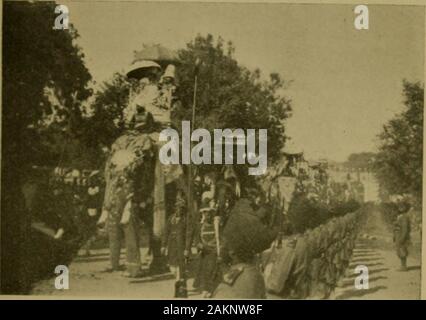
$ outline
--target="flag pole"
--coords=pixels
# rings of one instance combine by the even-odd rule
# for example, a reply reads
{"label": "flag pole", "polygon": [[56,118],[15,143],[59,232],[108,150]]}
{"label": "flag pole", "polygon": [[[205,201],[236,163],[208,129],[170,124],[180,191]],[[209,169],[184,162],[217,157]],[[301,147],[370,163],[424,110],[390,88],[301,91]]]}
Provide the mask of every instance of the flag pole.
{"label": "flag pole", "polygon": [[[192,163],[190,159],[188,170],[188,200],[189,204],[188,205],[190,217],[193,217],[193,192],[192,183],[193,185],[192,176]],[[193,101],[192,108],[191,129],[191,134],[194,129],[195,127],[195,114],[196,106],[197,88],[197,84],[198,78],[197,74],[195,74],[194,81],[194,88]],[[190,152],[192,152],[192,139],[190,142]]]}
{"label": "flag pole", "polygon": [[195,119],[196,101],[197,94],[198,76],[196,72],[194,79],[194,92],[193,97],[192,114],[192,118],[191,122],[192,126],[192,130],[194,129],[195,125]]}

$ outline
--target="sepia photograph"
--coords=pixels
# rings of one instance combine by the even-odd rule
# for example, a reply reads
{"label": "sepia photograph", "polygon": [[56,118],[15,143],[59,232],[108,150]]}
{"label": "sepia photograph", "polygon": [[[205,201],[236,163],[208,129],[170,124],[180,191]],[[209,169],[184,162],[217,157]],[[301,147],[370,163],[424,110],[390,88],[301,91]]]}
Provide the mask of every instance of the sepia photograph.
{"label": "sepia photograph", "polygon": [[[0,298],[72,299],[211,300],[247,299],[304,300],[421,300],[422,286],[422,229],[425,44],[425,5],[223,2],[181,1],[7,1],[2,2],[1,185]],[[177,306],[171,305],[163,314],[183,314]],[[201,312],[194,309],[187,316]]]}

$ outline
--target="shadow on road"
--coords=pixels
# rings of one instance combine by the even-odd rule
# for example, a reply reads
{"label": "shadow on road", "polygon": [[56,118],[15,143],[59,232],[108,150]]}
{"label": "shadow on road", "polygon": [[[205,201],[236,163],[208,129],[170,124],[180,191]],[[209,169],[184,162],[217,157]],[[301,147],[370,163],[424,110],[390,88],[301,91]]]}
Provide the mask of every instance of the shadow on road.
{"label": "shadow on road", "polygon": [[151,282],[156,281],[167,280],[171,280],[175,278],[176,277],[172,274],[168,273],[169,274],[164,274],[155,276],[151,276],[144,278],[136,280],[132,280],[128,282],[131,284],[135,284]]}
{"label": "shadow on road", "polygon": [[85,262],[97,262],[106,261],[110,260],[109,256],[102,256],[94,257],[91,256],[87,257],[79,257],[76,259],[75,260],[76,263]]}
{"label": "shadow on road", "polygon": [[345,292],[337,296],[336,299],[347,299],[351,298],[360,297],[370,294],[374,293],[381,290],[387,289],[387,287],[382,285],[383,286],[378,286],[373,288],[365,289],[353,289]]}
{"label": "shadow on road", "polygon": [[[378,268],[380,269],[370,270],[369,270],[368,274],[369,276],[373,274],[376,274],[382,272],[387,271],[390,269],[388,268]],[[355,278],[360,275],[355,273],[351,275],[346,278]]]}
{"label": "shadow on road", "polygon": [[408,271],[420,270],[421,268],[421,266],[419,265],[417,266],[410,266],[407,268],[407,272]]}
{"label": "shadow on road", "polygon": [[[382,266],[385,264],[382,262],[377,262],[375,263],[367,263],[363,264],[370,268],[378,266]],[[354,269],[360,264],[351,264],[350,266],[349,264],[349,269],[355,270]]]}
{"label": "shadow on road", "polygon": [[354,253],[353,255],[354,259],[361,257],[377,257],[378,255],[378,253],[373,251],[369,252],[371,253]]}
{"label": "shadow on road", "polygon": [[[338,287],[342,289],[343,289],[351,287],[354,287],[354,280],[348,280],[342,285]],[[388,279],[388,277],[384,276],[376,276],[374,277],[370,277],[369,279],[369,283],[375,282],[375,281]]]}
{"label": "shadow on road", "polygon": [[351,262],[358,265],[361,264],[367,264],[369,262],[383,260],[383,257],[379,256],[378,256],[374,258],[363,258],[353,259]]}

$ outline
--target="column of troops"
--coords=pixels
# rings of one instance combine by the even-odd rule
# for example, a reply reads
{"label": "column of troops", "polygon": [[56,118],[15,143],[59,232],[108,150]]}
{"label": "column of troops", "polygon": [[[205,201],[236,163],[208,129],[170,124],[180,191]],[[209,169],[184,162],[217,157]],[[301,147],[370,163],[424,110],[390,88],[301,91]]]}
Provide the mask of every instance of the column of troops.
{"label": "column of troops", "polygon": [[186,297],[186,273],[191,250],[196,254],[195,265],[195,277],[192,289],[203,293],[204,297],[223,298],[266,298],[268,294],[286,298],[304,298],[323,299],[328,298],[336,286],[343,280],[345,273],[354,271],[348,268],[359,229],[364,222],[365,212],[361,209],[336,217],[332,217],[324,223],[301,234],[286,234],[283,229],[286,219],[284,213],[285,209],[274,198],[267,195],[255,184],[241,183],[232,167],[227,167],[221,176],[213,178],[211,174],[196,178],[197,186],[196,198],[199,199],[198,218],[185,221],[185,204],[177,205],[175,213],[170,216],[164,245],[169,265],[177,274],[177,285],[175,296]]}
{"label": "column of troops", "polygon": [[363,209],[342,216],[331,219],[325,223],[313,229],[306,231],[302,234],[291,236],[284,240],[280,248],[273,248],[263,253],[262,260],[264,268],[266,287],[269,292],[276,295],[292,298],[308,298],[321,299],[328,298],[334,289],[342,280],[346,273],[354,270],[348,269],[356,238],[364,217]]}
{"label": "column of troops", "polygon": [[[193,190],[196,211],[194,217],[189,217],[184,187],[178,187],[170,215],[168,215],[164,233],[158,246],[162,250],[157,255],[157,263],[163,264],[161,272],[171,270],[176,276],[175,296],[184,298],[187,294],[186,282],[189,267],[195,271],[192,289],[201,292],[204,297],[227,298],[265,298],[267,293],[281,297],[298,298],[327,298],[342,279],[348,269],[349,263],[359,228],[363,221],[363,209],[330,219],[316,228],[306,230],[303,234],[283,235],[281,226],[282,222],[275,214],[283,215],[273,198],[268,197],[258,188],[242,188],[232,167],[228,167],[219,177],[209,173],[195,176]],[[85,176],[84,183],[78,182],[80,177],[74,169],[74,180],[68,182],[84,189],[87,194],[84,206],[93,224],[99,217],[102,205],[103,183],[97,171]],[[142,277],[139,249],[139,234],[138,223],[130,224],[123,221],[124,207],[119,211],[118,225],[124,228],[124,240],[127,250],[127,277]],[[123,270],[119,262],[120,239],[112,237],[110,231],[109,238],[111,253],[111,272]],[[52,179],[52,190],[58,199],[63,198],[63,193],[59,192],[62,184],[67,184],[60,173],[55,172],[57,177]],[[94,238],[90,237],[85,247],[87,252]],[[61,210],[73,204],[69,203],[63,205]],[[54,236],[58,237],[59,230],[55,229]],[[113,225],[108,228],[114,232]],[[34,226],[40,228],[35,221]],[[151,255],[153,249],[150,242]],[[132,219],[139,219],[135,215]]]}

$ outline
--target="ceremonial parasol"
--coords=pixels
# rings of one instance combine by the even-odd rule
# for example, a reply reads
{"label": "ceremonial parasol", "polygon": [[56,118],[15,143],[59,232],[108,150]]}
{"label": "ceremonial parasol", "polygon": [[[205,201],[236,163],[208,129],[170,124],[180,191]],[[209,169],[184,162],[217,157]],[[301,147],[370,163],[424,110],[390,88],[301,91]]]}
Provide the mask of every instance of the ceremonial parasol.
{"label": "ceremonial parasol", "polygon": [[155,69],[161,70],[161,66],[155,62],[153,61],[147,60],[143,60],[141,61],[137,61],[133,62],[126,73],[126,74],[128,78],[141,79],[145,77],[151,72]]}
{"label": "ceremonial parasol", "polygon": [[165,68],[169,64],[178,64],[178,55],[176,51],[167,48],[159,44],[155,44],[153,45],[144,45],[143,49],[139,51],[134,51],[134,58],[133,63],[144,60],[149,60],[154,61],[161,65],[162,68]]}

